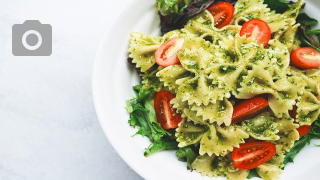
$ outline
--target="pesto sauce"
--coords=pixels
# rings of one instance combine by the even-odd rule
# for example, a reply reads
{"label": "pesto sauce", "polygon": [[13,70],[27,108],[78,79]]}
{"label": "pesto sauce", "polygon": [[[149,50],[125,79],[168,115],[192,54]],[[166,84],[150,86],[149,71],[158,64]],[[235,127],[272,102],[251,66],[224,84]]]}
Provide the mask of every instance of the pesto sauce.
{"label": "pesto sauce", "polygon": [[219,72],[222,74],[226,74],[234,71],[238,68],[235,66],[231,66],[223,65],[219,67]]}

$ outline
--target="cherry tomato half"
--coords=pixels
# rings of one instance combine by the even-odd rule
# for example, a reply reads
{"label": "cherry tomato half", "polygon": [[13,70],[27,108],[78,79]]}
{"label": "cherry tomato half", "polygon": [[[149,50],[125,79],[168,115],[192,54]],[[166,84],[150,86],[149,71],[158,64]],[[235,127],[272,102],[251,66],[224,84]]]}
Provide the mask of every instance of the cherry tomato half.
{"label": "cherry tomato half", "polygon": [[236,105],[233,110],[232,120],[231,124],[235,124],[255,116],[265,110],[269,105],[267,100],[262,97],[258,96],[250,99],[245,100]]}
{"label": "cherry tomato half", "polygon": [[311,47],[304,47],[296,49],[295,50],[291,52],[290,59],[291,63],[296,66],[302,69],[308,69],[315,68],[320,66],[320,52],[317,50]]}
{"label": "cherry tomato half", "polygon": [[309,133],[311,129],[311,126],[309,125],[303,125],[299,127],[298,126],[297,131],[298,131],[300,136],[303,136]]}
{"label": "cherry tomato half", "polygon": [[[300,136],[304,136],[304,135],[308,134],[311,129],[311,126],[309,125],[303,125],[299,127],[298,126],[297,131],[298,131]],[[296,119],[297,111],[297,106],[293,106],[293,109],[289,111],[289,115],[294,119]]]}
{"label": "cherry tomato half", "polygon": [[260,44],[261,44],[265,47],[268,43],[271,38],[271,32],[270,28],[266,22],[262,20],[258,19],[252,19],[244,23],[240,31],[240,36],[241,36],[245,35],[247,38],[251,38],[255,40]]}
{"label": "cherry tomato half", "polygon": [[168,130],[168,129],[177,128],[179,123],[183,120],[182,119],[181,114],[177,113],[176,113],[175,109],[173,109],[171,103],[170,105],[170,100],[174,98],[175,96],[170,92],[166,90],[160,90],[156,95],[154,101],[154,107],[156,112],[156,116],[158,121],[163,129]]}
{"label": "cherry tomato half", "polygon": [[207,9],[212,15],[214,19],[214,25],[215,27],[220,29],[229,24],[232,19],[234,12],[234,8],[231,3],[225,2],[218,2],[208,7]]}
{"label": "cherry tomato half", "polygon": [[276,151],[276,147],[273,143],[260,141],[261,142],[251,142],[242,144],[241,143],[239,148],[234,148],[234,149],[231,154],[231,157],[233,161],[234,166],[239,169],[247,170],[255,168],[260,165],[268,161],[275,155]]}
{"label": "cherry tomato half", "polygon": [[182,38],[172,38],[164,43],[156,50],[155,55],[155,62],[160,66],[166,67],[171,65],[178,64],[180,63],[179,59],[177,55],[178,51],[180,51],[183,45],[184,41],[184,39]]}

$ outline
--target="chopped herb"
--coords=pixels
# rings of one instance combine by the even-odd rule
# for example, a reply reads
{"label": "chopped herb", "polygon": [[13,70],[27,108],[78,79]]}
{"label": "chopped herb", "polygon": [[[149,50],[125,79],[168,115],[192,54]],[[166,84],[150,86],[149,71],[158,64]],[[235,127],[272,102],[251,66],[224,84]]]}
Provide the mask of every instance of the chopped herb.
{"label": "chopped herb", "polygon": [[223,65],[219,67],[219,72],[223,74],[229,73],[236,70],[238,68],[235,66],[229,66]]}

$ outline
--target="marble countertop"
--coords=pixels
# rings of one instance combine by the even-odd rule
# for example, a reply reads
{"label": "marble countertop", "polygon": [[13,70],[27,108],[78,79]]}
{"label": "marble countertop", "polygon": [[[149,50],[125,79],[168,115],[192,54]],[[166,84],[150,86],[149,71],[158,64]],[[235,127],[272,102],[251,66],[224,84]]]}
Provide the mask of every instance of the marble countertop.
{"label": "marble countertop", "polygon": [[[92,71],[95,53],[103,34],[112,18],[126,2],[125,0],[110,1],[112,0],[1,0],[0,13],[0,179],[7,180],[55,180],[59,179],[78,180],[92,180],[123,179],[138,180],[142,178],[137,174],[122,160],[109,143],[102,130],[98,121],[93,104],[91,86]],[[38,20],[44,24],[52,24],[53,43],[51,56],[12,56],[12,25],[21,24],[26,20]]]}

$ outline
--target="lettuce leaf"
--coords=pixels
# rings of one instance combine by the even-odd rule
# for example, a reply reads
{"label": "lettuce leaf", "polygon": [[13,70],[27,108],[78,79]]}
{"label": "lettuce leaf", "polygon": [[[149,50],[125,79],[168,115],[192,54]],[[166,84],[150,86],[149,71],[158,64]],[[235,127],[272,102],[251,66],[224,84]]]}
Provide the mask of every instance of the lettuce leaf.
{"label": "lettuce leaf", "polygon": [[160,14],[164,16],[169,15],[174,17],[183,13],[184,9],[188,7],[188,5],[193,1],[191,0],[157,0],[157,7]]}
{"label": "lettuce leaf", "polygon": [[185,146],[187,147],[179,148],[176,152],[176,156],[177,156],[179,161],[187,162],[187,167],[192,170],[192,166],[191,166],[193,162],[199,154],[195,152],[199,152],[199,150],[195,150],[190,146]]}
{"label": "lettuce leaf", "polygon": [[164,34],[164,33],[177,29],[181,29],[186,24],[189,19],[202,12],[213,3],[214,3],[215,0],[204,1],[200,0],[194,0],[185,8],[184,8],[183,12],[182,12],[177,15],[163,15],[161,12],[159,13],[160,19],[161,32]]}
{"label": "lettuce leaf", "polygon": [[176,142],[174,138],[169,138],[171,139],[164,139],[156,141],[151,144],[150,145],[149,147],[145,149],[144,156],[148,156],[157,152],[163,151],[169,149],[177,149],[178,147],[178,142]]}
{"label": "lettuce leaf", "polygon": [[133,87],[133,88],[137,96],[131,99],[126,102],[126,108],[130,115],[130,118],[128,122],[132,127],[137,127],[138,129],[135,135],[139,134],[140,135],[148,137],[152,143],[149,147],[145,149],[144,155],[147,156],[160,151],[168,149],[177,149],[178,144],[175,139],[173,134],[169,132],[164,130],[157,121],[155,111],[150,100],[154,97],[154,92],[152,88],[150,88],[145,90],[142,88],[144,84],[140,84]]}

